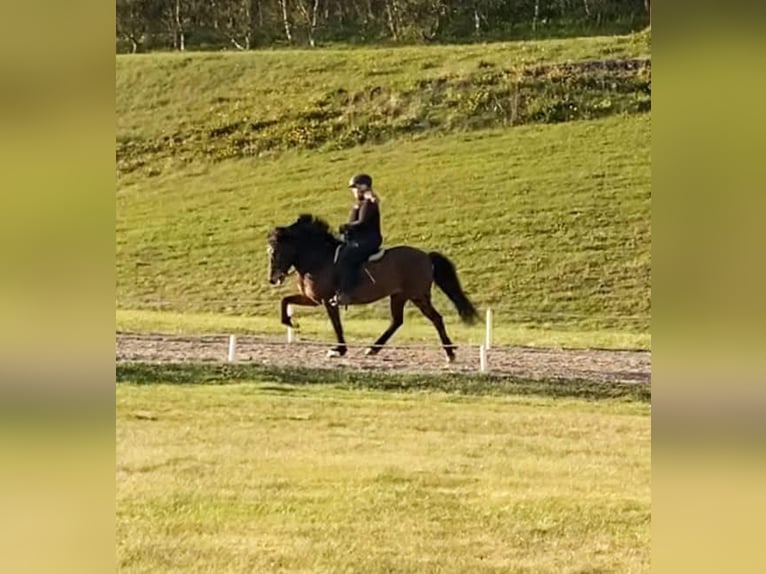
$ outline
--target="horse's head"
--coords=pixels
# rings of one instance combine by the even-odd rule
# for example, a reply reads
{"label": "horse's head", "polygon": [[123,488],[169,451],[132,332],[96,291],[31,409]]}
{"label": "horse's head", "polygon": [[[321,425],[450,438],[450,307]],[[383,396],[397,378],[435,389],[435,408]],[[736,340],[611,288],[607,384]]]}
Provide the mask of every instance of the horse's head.
{"label": "horse's head", "polygon": [[290,268],[294,265],[297,253],[297,244],[295,238],[291,233],[289,228],[283,227],[277,227],[269,233],[267,252],[269,257],[269,283],[273,285],[281,285],[286,277]]}
{"label": "horse's head", "polygon": [[324,221],[311,215],[303,214],[292,224],[286,227],[277,227],[270,232],[268,240],[269,268],[269,282],[274,285],[280,285],[284,280],[290,268],[294,266],[302,273],[304,268],[310,269],[315,262],[331,261],[331,257],[338,242],[332,233],[328,224]]}

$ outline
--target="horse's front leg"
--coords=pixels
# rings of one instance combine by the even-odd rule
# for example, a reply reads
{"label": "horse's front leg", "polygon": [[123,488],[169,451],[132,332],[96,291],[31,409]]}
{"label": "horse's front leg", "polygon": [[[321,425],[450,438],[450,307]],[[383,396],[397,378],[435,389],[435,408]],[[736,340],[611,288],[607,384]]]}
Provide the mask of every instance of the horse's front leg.
{"label": "horse's front leg", "polygon": [[340,311],[338,307],[333,305],[328,302],[325,302],[325,307],[326,309],[336,335],[338,345],[328,351],[327,356],[330,357],[341,357],[345,355],[347,351],[347,347],[344,339],[342,323],[340,317]]}
{"label": "horse's front leg", "polygon": [[292,320],[288,313],[288,305],[311,306],[318,306],[317,302],[302,294],[296,294],[294,295],[286,296],[281,301],[281,323],[288,327],[294,327]]}

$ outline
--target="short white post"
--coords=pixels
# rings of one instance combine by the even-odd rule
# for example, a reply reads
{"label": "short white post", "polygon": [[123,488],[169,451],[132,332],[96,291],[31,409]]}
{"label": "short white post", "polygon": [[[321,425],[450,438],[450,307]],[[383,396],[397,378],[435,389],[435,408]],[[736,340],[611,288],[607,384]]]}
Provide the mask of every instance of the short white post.
{"label": "short white post", "polygon": [[489,307],[486,311],[486,321],[485,342],[485,346],[487,350],[491,349],[492,339],[492,312]]}
{"label": "short white post", "polygon": [[228,362],[234,362],[236,359],[236,335],[229,335],[228,356]]}
{"label": "short white post", "polygon": [[480,372],[485,374],[488,370],[487,359],[486,347],[482,344],[480,347]]}
{"label": "short white post", "polygon": [[[294,339],[294,332],[292,327],[288,326],[287,329],[287,343],[293,343]],[[287,309],[287,314],[289,318],[292,318],[293,314],[293,306],[288,304]]]}

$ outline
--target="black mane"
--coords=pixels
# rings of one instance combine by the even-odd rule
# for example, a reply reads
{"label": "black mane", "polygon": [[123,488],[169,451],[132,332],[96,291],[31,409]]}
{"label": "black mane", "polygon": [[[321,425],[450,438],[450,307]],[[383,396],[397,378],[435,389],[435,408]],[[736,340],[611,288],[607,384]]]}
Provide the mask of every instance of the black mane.
{"label": "black mane", "polygon": [[288,238],[293,240],[300,244],[313,243],[328,243],[336,246],[340,241],[333,232],[329,224],[324,220],[316,216],[309,214],[301,214],[293,224],[285,227],[278,227],[271,231],[269,235],[270,241],[277,241]]}
{"label": "black mane", "polygon": [[289,227],[299,229],[315,236],[324,236],[333,240],[337,239],[330,226],[326,221],[316,216],[309,214],[301,214],[296,222]]}

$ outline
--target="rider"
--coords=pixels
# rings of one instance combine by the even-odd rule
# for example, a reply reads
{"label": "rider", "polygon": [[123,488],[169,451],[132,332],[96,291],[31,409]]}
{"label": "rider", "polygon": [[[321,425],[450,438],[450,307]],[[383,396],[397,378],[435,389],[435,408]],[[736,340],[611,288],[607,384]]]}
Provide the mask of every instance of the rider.
{"label": "rider", "polygon": [[345,244],[339,256],[340,274],[340,289],[334,301],[340,305],[347,305],[350,301],[350,294],[358,283],[360,266],[373,254],[378,250],[382,242],[380,222],[379,200],[372,188],[372,177],[366,174],[357,174],[351,178],[349,184],[356,201],[350,212],[348,223],[340,225],[340,231],[344,236]]}

